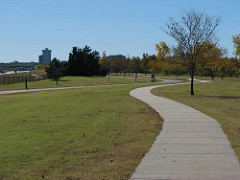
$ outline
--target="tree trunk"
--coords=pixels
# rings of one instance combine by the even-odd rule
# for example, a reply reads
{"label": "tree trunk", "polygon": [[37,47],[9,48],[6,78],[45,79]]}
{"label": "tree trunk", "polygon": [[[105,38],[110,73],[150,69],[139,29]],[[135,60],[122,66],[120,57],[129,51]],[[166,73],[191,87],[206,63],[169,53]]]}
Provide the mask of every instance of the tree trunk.
{"label": "tree trunk", "polygon": [[214,75],[212,69],[211,71],[211,75],[212,81],[214,79]]}
{"label": "tree trunk", "polygon": [[110,71],[108,74],[108,82],[110,82]]}
{"label": "tree trunk", "polygon": [[190,69],[191,79],[191,95],[194,95],[194,89],[193,91],[194,81],[194,76],[195,68],[195,64],[196,63],[192,64],[190,68],[192,69]]}
{"label": "tree trunk", "polygon": [[25,77],[25,88],[28,89],[27,81],[27,77]]}
{"label": "tree trunk", "polygon": [[193,85],[194,81],[194,76],[192,72],[191,77],[191,95],[194,95]]}
{"label": "tree trunk", "polygon": [[222,81],[225,76],[225,70],[224,70],[221,77],[222,77]]}

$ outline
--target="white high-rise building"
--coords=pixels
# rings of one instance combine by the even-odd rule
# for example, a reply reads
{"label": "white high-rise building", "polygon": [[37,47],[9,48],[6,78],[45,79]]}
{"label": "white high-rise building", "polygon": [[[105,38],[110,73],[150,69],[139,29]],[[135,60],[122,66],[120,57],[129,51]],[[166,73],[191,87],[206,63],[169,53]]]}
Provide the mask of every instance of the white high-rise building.
{"label": "white high-rise building", "polygon": [[42,50],[42,55],[39,56],[39,63],[49,63],[51,60],[51,50],[50,50],[47,48],[44,49],[46,50]]}

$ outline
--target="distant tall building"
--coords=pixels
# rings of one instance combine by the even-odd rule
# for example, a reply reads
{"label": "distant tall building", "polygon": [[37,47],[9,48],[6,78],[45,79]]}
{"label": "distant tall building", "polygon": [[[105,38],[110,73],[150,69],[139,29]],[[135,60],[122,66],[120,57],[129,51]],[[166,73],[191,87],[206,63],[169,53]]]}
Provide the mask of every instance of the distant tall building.
{"label": "distant tall building", "polygon": [[44,49],[46,50],[42,50],[42,55],[39,56],[39,63],[49,63],[51,60],[51,50],[50,50],[47,48]]}

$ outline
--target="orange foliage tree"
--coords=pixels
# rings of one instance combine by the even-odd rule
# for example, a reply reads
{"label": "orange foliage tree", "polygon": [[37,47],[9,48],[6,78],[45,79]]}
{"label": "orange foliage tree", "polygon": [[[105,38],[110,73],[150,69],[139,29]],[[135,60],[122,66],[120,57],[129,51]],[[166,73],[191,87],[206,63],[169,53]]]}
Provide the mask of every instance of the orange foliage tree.
{"label": "orange foliage tree", "polygon": [[158,44],[155,45],[156,51],[158,52],[156,57],[157,58],[150,62],[151,70],[151,71],[156,72],[162,71],[163,72],[167,75],[169,75],[173,70],[173,63],[172,59],[170,55],[170,48],[166,45],[167,44],[163,41]]}

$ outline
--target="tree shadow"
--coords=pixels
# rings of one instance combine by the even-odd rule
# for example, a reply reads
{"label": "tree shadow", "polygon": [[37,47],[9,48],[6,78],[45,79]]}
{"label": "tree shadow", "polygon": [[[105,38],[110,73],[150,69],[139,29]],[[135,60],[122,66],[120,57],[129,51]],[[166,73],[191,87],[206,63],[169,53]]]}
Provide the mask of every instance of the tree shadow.
{"label": "tree shadow", "polygon": [[224,99],[240,99],[240,96],[205,96],[203,97],[211,98]]}
{"label": "tree shadow", "polygon": [[69,80],[61,80],[61,79],[59,81],[64,82],[71,81]]}

